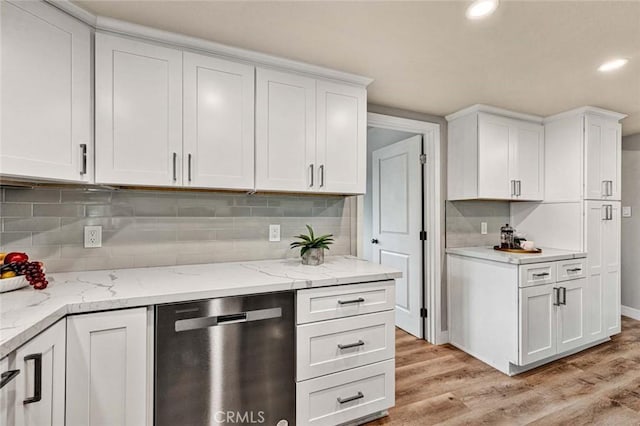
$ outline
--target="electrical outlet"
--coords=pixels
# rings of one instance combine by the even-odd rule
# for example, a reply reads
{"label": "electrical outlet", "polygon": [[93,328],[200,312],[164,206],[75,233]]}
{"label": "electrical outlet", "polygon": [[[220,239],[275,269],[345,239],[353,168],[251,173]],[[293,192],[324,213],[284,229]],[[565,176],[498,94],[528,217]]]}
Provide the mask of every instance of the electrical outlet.
{"label": "electrical outlet", "polygon": [[632,217],[632,210],[631,206],[626,206],[622,207],[622,217]]}
{"label": "electrical outlet", "polygon": [[487,222],[481,222],[481,233],[482,235],[486,235],[488,232],[487,226]]}
{"label": "electrical outlet", "polygon": [[277,242],[281,241],[280,232],[280,225],[278,224],[270,224],[269,227],[269,241],[272,242]]}
{"label": "electrical outlet", "polygon": [[84,248],[97,248],[102,247],[102,226],[84,226]]}

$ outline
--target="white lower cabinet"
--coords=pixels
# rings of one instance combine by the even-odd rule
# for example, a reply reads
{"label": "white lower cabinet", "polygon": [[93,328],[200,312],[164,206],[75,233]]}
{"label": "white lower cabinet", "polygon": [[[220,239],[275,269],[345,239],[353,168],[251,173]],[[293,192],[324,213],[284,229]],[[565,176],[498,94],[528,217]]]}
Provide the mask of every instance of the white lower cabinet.
{"label": "white lower cabinet", "polygon": [[557,284],[559,301],[557,308],[558,331],[557,334],[557,347],[558,353],[566,352],[588,343],[587,324],[590,313],[588,309],[589,305],[587,303],[588,298],[587,283],[587,279],[578,279]]}
{"label": "white lower cabinet", "polygon": [[298,425],[335,425],[350,422],[359,422],[379,416],[394,405],[395,379],[395,294],[393,290],[393,281],[376,282],[300,290],[297,295],[296,362],[296,417]]}
{"label": "white lower cabinet", "polygon": [[63,319],[41,333],[9,355],[0,362],[3,381],[11,379],[0,390],[0,424],[8,426],[26,426],[65,425],[65,419],[65,320]]}
{"label": "white lower cabinet", "polygon": [[395,360],[391,359],[386,361],[357,368],[297,383],[296,414],[296,424],[301,426],[305,425],[332,426],[348,422],[382,412],[395,404]]}
{"label": "white lower cabinet", "polygon": [[120,425],[133,426],[148,424],[148,368],[147,311],[145,307],[123,310],[102,312],[72,316],[67,319],[67,353],[66,426]]}

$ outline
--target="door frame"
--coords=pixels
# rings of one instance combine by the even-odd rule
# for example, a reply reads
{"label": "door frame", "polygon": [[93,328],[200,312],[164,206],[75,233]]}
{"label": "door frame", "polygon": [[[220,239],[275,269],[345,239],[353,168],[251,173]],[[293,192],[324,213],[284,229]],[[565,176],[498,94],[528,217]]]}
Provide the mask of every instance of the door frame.
{"label": "door frame", "polygon": [[[391,130],[420,134],[423,138],[423,151],[427,159],[426,165],[423,169],[423,218],[427,239],[424,245],[424,255],[422,266],[424,280],[422,289],[423,299],[422,304],[428,311],[428,316],[423,319],[423,338],[431,343],[436,344],[448,342],[447,332],[442,332],[441,318],[442,314],[441,298],[442,288],[442,239],[441,208],[442,202],[441,175],[440,124],[414,120],[374,113],[367,113],[367,126]],[[363,251],[363,237],[364,196],[358,196],[357,207],[357,256],[361,255]]]}

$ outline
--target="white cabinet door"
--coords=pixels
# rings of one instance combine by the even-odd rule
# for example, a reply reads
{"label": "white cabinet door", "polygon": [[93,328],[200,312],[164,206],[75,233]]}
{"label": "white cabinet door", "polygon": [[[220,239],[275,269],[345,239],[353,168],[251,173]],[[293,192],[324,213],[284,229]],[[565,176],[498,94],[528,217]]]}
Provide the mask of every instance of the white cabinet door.
{"label": "white cabinet door", "polygon": [[585,179],[586,184],[585,193],[585,199],[621,200],[620,184],[621,180],[621,125],[616,121],[608,120],[598,117],[587,115],[585,119],[585,150],[586,154]]}
{"label": "white cabinet door", "polygon": [[543,126],[538,124],[525,122],[519,122],[513,121],[516,128],[517,136],[514,142],[510,144],[510,181],[515,181],[515,192],[514,199],[523,200],[543,200],[544,184],[543,185],[544,173],[544,130]]}
{"label": "white cabinet door", "polygon": [[582,279],[566,281],[558,284],[559,288],[559,305],[557,309],[558,317],[558,341],[557,352],[562,353],[578,347],[588,342],[587,329],[588,314],[587,305],[587,279]]}
{"label": "white cabinet door", "polygon": [[521,365],[526,365],[557,354],[557,334],[556,289],[554,284],[548,284],[520,289],[519,317],[520,331],[519,335],[520,343],[519,360]]}
{"label": "white cabinet door", "polygon": [[86,182],[92,181],[92,161],[93,157],[91,91],[91,32],[88,26],[44,2],[26,1],[1,1],[0,6],[1,24],[1,101],[0,170],[3,175]]}
{"label": "white cabinet door", "polygon": [[605,202],[605,208],[609,209],[609,216],[608,220],[604,221],[604,229],[602,234],[603,240],[603,294],[604,316],[604,323],[606,331],[609,336],[621,332],[621,232],[621,226],[620,219],[621,215],[620,202]]}
{"label": "white cabinet door", "polygon": [[480,113],[478,117],[478,198],[501,199],[511,199],[514,193],[510,175],[510,153],[516,145],[517,130],[511,119]]}
{"label": "white cabinet door", "polygon": [[587,262],[587,278],[588,282],[587,287],[588,294],[587,301],[588,319],[587,326],[588,340],[593,341],[606,337],[606,332],[604,322],[604,287],[606,276],[606,268],[604,265],[604,256],[603,233],[605,229],[605,222],[607,215],[606,210],[602,202],[594,201],[587,201],[585,204],[585,249],[588,253]]}
{"label": "white cabinet door", "polygon": [[196,187],[233,189],[252,189],[254,185],[254,67],[207,56],[184,52],[184,136],[183,181],[185,186]]}
{"label": "white cabinet door", "polygon": [[68,325],[67,357],[66,426],[83,426],[106,425],[136,426],[147,424],[147,325],[146,308],[129,309],[72,316],[67,319]]}
{"label": "white cabinet door", "polygon": [[15,368],[21,371],[15,380],[16,392],[12,402],[16,426],[31,426],[58,425],[63,426],[65,422],[65,354],[66,348],[65,327],[66,319],[58,322],[19,348],[15,352]]}
{"label": "white cabinet door", "polygon": [[339,193],[366,193],[366,89],[321,81],[317,81],[317,178],[319,190],[324,192]]}
{"label": "white cabinet door", "polygon": [[95,37],[96,153],[96,182],[106,184],[175,186],[182,184],[181,158],[182,154],[182,55],[181,51],[107,34],[97,33]]}
{"label": "white cabinet door", "polygon": [[315,107],[316,80],[296,75],[258,68],[256,74],[256,190],[314,191],[318,188],[317,169],[315,162],[316,130],[315,131],[316,116]]}
{"label": "white cabinet door", "polygon": [[0,389],[0,424],[7,426],[14,426],[15,423],[14,418],[15,415],[13,407],[13,402],[15,398],[15,385],[17,377],[20,373],[20,372],[12,367],[9,362],[9,358],[8,356],[0,360],[0,372],[2,379],[2,386]]}

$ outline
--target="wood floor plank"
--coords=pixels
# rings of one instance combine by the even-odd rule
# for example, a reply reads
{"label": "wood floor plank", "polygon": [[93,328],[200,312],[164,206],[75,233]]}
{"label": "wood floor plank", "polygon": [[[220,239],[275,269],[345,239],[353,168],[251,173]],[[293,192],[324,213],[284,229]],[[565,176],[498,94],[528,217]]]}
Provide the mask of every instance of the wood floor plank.
{"label": "wood floor plank", "polygon": [[396,406],[390,410],[390,415],[369,425],[476,425],[480,424],[493,425],[640,425],[640,322],[623,316],[622,331],[609,342],[514,377],[509,377],[449,345],[434,346],[396,329]]}

